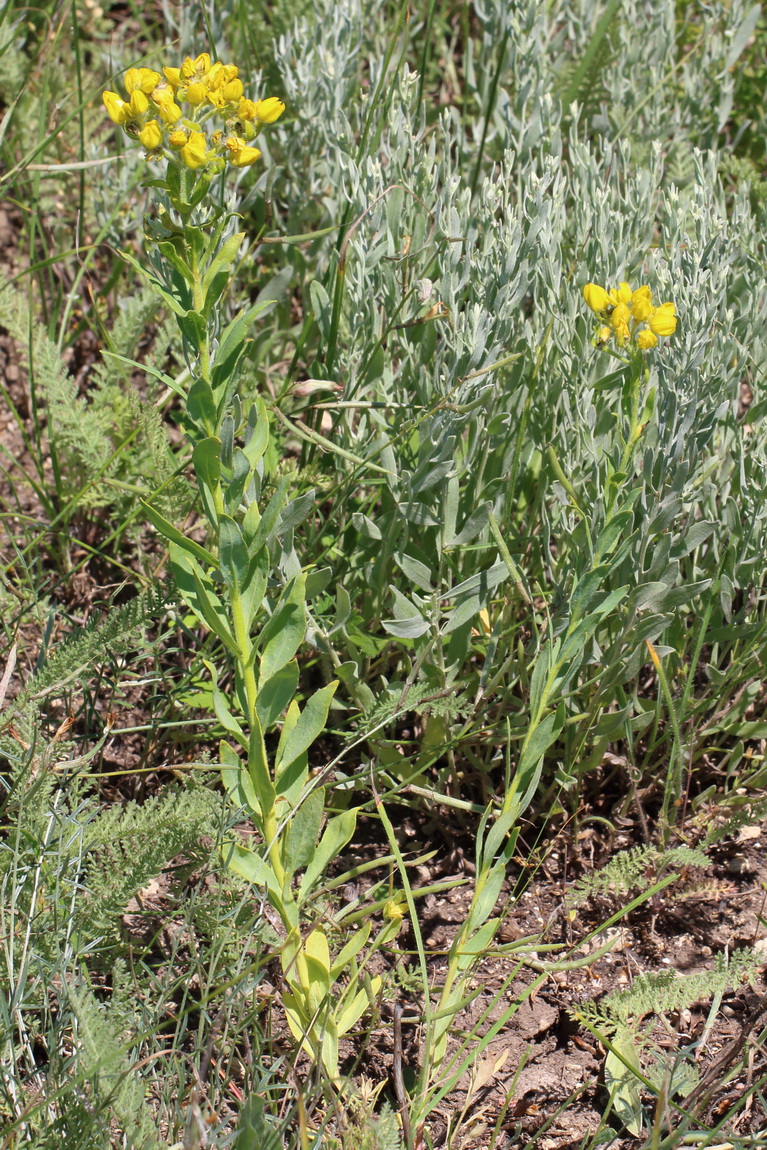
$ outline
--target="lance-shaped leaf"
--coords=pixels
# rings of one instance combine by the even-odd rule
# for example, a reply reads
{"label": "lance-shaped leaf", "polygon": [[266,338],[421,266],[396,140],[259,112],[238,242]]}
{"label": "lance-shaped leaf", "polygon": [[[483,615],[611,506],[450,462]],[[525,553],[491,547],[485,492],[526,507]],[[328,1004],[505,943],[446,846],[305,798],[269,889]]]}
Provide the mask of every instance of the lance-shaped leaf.
{"label": "lance-shaped leaf", "polygon": [[227,616],[223,606],[215,593],[212,582],[194,558],[175,543],[171,543],[169,549],[171,567],[181,596],[199,620],[213,632],[237,658],[243,658],[238,645],[228,626]]}
{"label": "lance-shaped leaf", "polygon": [[276,757],[276,767],[279,775],[283,772],[307,750],[325,728],[330,705],[339,682],[335,681],[311,695],[304,708],[290,729],[285,726],[278,747]]}

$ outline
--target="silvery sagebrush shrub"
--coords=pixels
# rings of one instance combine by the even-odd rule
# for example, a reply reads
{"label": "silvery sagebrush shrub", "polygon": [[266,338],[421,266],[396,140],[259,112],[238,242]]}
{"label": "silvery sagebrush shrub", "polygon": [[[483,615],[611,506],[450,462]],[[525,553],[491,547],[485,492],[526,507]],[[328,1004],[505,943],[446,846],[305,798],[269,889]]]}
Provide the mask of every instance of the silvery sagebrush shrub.
{"label": "silvery sagebrush shrub", "polygon": [[[692,25],[689,45],[677,41],[674,4],[665,3],[613,22],[586,106],[562,108],[558,96],[610,5],[476,4],[482,38],[466,54],[467,118],[453,106],[428,125],[417,99],[419,79],[405,64],[387,75],[385,110],[360,151],[367,93],[378,91],[381,58],[362,54],[377,32],[367,5],[348,0],[299,23],[279,45],[286,91],[295,119],[282,156],[286,181],[299,174],[329,223],[347,220],[343,241],[319,243],[313,272],[308,262],[303,297],[317,324],[315,375],[325,369],[358,407],[338,408],[332,415],[333,438],[385,466],[388,476],[360,494],[350,549],[336,561],[360,619],[337,606],[330,628],[361,676],[366,673],[361,633],[377,626],[399,639],[405,674],[413,656],[435,681],[477,682],[467,660],[477,614],[509,589],[509,571],[497,556],[487,517],[492,511],[530,588],[536,586],[552,610],[552,634],[567,628],[569,599],[590,566],[583,516],[547,462],[550,447],[587,511],[591,538],[604,526],[609,475],[620,452],[620,367],[591,345],[591,329],[579,288],[588,280],[648,282],[656,298],[675,300],[682,321],[674,338],[651,357],[646,426],[627,486],[622,539],[597,594],[631,589],[585,644],[575,679],[592,684],[571,708],[608,707],[646,659],[645,638],[671,656],[665,633],[678,615],[699,610],[715,584],[720,625],[730,621],[733,601],[758,577],[764,462],[755,438],[738,420],[739,388],[746,374],[754,388],[765,352],[760,321],[765,299],[759,236],[743,195],[728,212],[717,179],[716,139],[727,118],[733,87],[732,69],[756,19],[753,4],[708,5],[703,39]],[[482,654],[499,662],[483,671],[485,681],[502,666],[511,642],[528,635],[515,609]],[[680,186],[674,140],[696,140],[705,150],[688,149]],[[344,458],[326,454],[323,465],[345,475]],[[725,548],[716,525],[724,515],[732,534]],[[481,579],[458,594],[459,618],[453,589],[475,575]],[[735,509],[740,500],[753,509],[748,525]]]}

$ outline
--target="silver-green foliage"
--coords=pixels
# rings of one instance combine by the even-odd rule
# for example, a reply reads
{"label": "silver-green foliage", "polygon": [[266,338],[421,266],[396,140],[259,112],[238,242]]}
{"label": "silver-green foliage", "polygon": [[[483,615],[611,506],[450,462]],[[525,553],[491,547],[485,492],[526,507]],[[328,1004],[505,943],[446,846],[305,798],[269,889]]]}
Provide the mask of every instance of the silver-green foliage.
{"label": "silver-green foliage", "polygon": [[[730,106],[733,64],[753,28],[753,5],[714,4],[706,38],[687,56],[675,38],[675,5],[669,1],[615,22],[607,53],[594,62],[605,98],[598,108],[561,107],[562,81],[585,59],[609,4],[477,3],[481,34],[466,58],[465,117],[456,106],[427,117],[417,76],[395,54],[381,86],[385,42],[369,4],[345,0],[329,7],[322,3],[282,41],[283,78],[294,120],[284,146],[283,201],[294,233],[300,196],[309,195],[313,224],[346,222],[340,238],[319,243],[311,264],[295,263],[305,277],[305,302],[317,327],[317,372],[344,383],[344,399],[364,405],[334,413],[332,440],[383,465],[388,473],[355,518],[360,550],[343,577],[352,601],[358,592],[366,634],[388,618],[387,630],[418,650],[434,648],[424,665],[443,686],[449,666],[466,666],[469,645],[456,640],[513,575],[494,549],[487,512],[494,513],[525,583],[552,603],[552,635],[567,632],[579,593],[604,612],[587,625],[580,656],[570,661],[559,689],[574,711],[598,714],[637,673],[651,640],[662,657],[682,648],[685,616],[704,613],[714,629],[750,625],[762,605],[760,565],[767,521],[767,475],[758,401],[751,429],[737,409],[745,372],[759,401],[767,288],[760,231],[744,194],[727,206],[717,180],[716,140]],[[625,380],[616,362],[590,345],[592,326],[579,290],[589,279],[610,285],[621,279],[651,284],[655,300],[674,299],[681,318],[677,334],[651,357],[642,435],[628,474],[621,473],[624,425],[618,401]],[[338,608],[333,625],[360,671],[359,636]],[[682,185],[673,183],[681,162],[663,151],[673,136],[690,140]],[[553,450],[570,485],[567,490],[549,462]],[[748,594],[750,615],[737,616],[739,595]],[[336,473],[348,470],[342,457],[328,456]],[[509,648],[500,641],[488,654],[499,659]],[[489,662],[484,676],[491,680],[503,664]],[[715,525],[724,521],[729,531],[726,547]],[[541,654],[536,642],[526,652],[531,663]],[[601,680],[578,697],[580,682]]]}

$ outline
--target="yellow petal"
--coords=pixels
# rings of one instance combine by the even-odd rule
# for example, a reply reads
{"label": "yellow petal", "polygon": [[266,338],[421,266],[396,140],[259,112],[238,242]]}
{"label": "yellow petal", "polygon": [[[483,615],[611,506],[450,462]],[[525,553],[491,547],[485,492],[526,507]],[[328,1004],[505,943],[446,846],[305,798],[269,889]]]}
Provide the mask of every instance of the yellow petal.
{"label": "yellow petal", "polygon": [[667,302],[654,309],[652,314],[647,320],[649,329],[656,335],[661,336],[669,336],[673,334],[676,329],[677,323],[677,318],[675,312],[675,305],[671,302]]}
{"label": "yellow petal", "polygon": [[610,323],[614,330],[621,328],[628,325],[630,314],[628,307],[625,303],[619,303],[613,310],[610,316]]}
{"label": "yellow petal", "polygon": [[242,98],[244,89],[242,82],[238,79],[234,79],[227,82],[223,88],[223,95],[226,102],[233,102],[238,101]]}
{"label": "yellow petal", "polygon": [[617,290],[617,300],[619,304],[630,304],[632,297],[632,292],[629,284],[625,282],[621,282]]}
{"label": "yellow petal", "polygon": [[631,313],[634,319],[641,322],[647,319],[653,311],[651,300],[651,292],[649,286],[643,285],[633,293],[631,301]]}
{"label": "yellow petal", "polygon": [[204,165],[207,161],[206,140],[204,133],[200,132],[191,132],[187,141],[181,150],[181,158],[184,164],[193,171]]}
{"label": "yellow petal", "polygon": [[205,52],[197,56],[194,62],[194,66],[197,73],[204,75],[210,71],[211,67],[211,58],[209,53]]}
{"label": "yellow petal", "polygon": [[125,75],[125,83],[126,91],[131,94],[138,89],[147,95],[155,88],[160,78],[159,74],[153,70],[145,68],[130,68]]}
{"label": "yellow petal", "polygon": [[259,149],[249,146],[240,137],[234,136],[229,136],[225,142],[225,146],[229,152],[229,160],[232,165],[236,167],[243,167],[248,166],[256,162],[259,158],[261,154]]}
{"label": "yellow petal", "polygon": [[205,100],[207,93],[206,88],[201,82],[193,82],[189,84],[186,96],[187,101],[194,106],[200,105]]}
{"label": "yellow petal", "polygon": [[156,120],[149,120],[140,131],[138,135],[139,140],[144,147],[149,151],[155,150],[160,147],[162,140],[162,131],[159,124]]}
{"label": "yellow petal", "polygon": [[187,143],[189,136],[188,132],[182,129],[177,129],[169,134],[169,141],[170,145],[177,148],[181,148]]}
{"label": "yellow petal", "polygon": [[195,76],[196,72],[196,62],[190,57],[186,57],[183,62],[180,69],[180,75],[182,80],[188,80]]}
{"label": "yellow petal", "polygon": [[593,283],[588,283],[583,289],[583,293],[585,301],[590,309],[597,313],[601,313],[614,305],[605,289]]}
{"label": "yellow petal", "polygon": [[615,337],[620,347],[624,347],[629,339],[629,328],[627,323],[620,323],[615,329]]}
{"label": "yellow petal", "polygon": [[130,106],[117,94],[111,91],[103,91],[102,97],[106,110],[111,120],[118,125],[123,125],[130,117]]}
{"label": "yellow petal", "polygon": [[267,124],[275,122],[282,114],[285,109],[284,103],[276,97],[272,97],[267,99],[257,101],[255,106],[256,116],[259,121]]}
{"label": "yellow petal", "polygon": [[181,68],[163,67],[163,74],[171,85],[175,88],[179,87],[182,83],[181,72]]}
{"label": "yellow petal", "polygon": [[237,112],[238,118],[243,121],[252,121],[256,119],[256,104],[251,100],[244,98],[239,101]]}
{"label": "yellow petal", "polygon": [[656,335],[651,330],[643,329],[636,337],[637,344],[642,350],[647,350],[657,346],[658,340]]}
{"label": "yellow petal", "polygon": [[148,111],[149,105],[148,98],[140,88],[135,88],[131,94],[130,103],[131,117],[139,117],[143,115]]}

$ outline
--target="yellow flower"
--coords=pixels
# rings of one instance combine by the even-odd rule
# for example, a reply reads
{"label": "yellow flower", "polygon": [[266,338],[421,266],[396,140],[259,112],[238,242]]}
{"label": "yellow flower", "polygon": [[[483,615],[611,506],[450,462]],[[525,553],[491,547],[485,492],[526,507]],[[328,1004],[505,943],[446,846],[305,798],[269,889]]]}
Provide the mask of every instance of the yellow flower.
{"label": "yellow flower", "polygon": [[243,97],[244,88],[241,80],[235,78],[226,83],[222,89],[222,93],[226,102],[231,103],[238,101]]}
{"label": "yellow flower", "polygon": [[239,102],[237,110],[237,117],[243,121],[252,121],[257,118],[256,111],[256,103],[250,99],[242,98]]}
{"label": "yellow flower", "polygon": [[244,140],[236,136],[229,136],[225,142],[225,146],[229,152],[229,160],[232,165],[236,167],[243,167],[248,166],[256,162],[259,158],[261,154],[260,150],[246,144]]}
{"label": "yellow flower", "polygon": [[618,289],[612,289],[609,294],[614,304],[624,304],[628,305],[631,301],[632,297],[632,292],[630,286],[625,282],[621,282]]}
{"label": "yellow flower", "polygon": [[206,147],[206,138],[204,133],[192,131],[189,135],[188,139],[182,148],[180,153],[183,163],[192,170],[196,170],[205,164],[208,158]]}
{"label": "yellow flower", "polygon": [[629,309],[626,303],[621,302],[614,307],[610,316],[609,321],[614,330],[625,327],[627,328],[630,315]]}
{"label": "yellow flower", "polygon": [[181,66],[180,70],[180,78],[187,81],[193,78],[201,78],[207,75],[211,68],[211,58],[208,52],[199,54],[194,60],[190,57],[186,57]]}
{"label": "yellow flower", "polygon": [[620,347],[624,347],[629,342],[630,335],[628,323],[624,322],[614,327],[614,332],[617,343]]}
{"label": "yellow flower", "polygon": [[151,101],[155,104],[163,121],[168,124],[175,124],[181,117],[182,113],[180,107],[174,102],[174,93],[172,87],[163,81],[153,90],[150,96]]}
{"label": "yellow flower", "polygon": [[638,333],[636,337],[636,344],[643,350],[647,350],[655,347],[658,343],[657,336],[649,329],[645,328]]}
{"label": "yellow flower", "polygon": [[279,99],[275,97],[271,97],[264,100],[257,101],[255,107],[255,114],[257,119],[262,123],[269,124],[273,123],[281,116],[285,109],[284,103]]}
{"label": "yellow flower", "polygon": [[677,325],[677,318],[675,312],[675,305],[671,302],[667,302],[654,309],[647,322],[651,332],[658,336],[669,336],[673,334]]}
{"label": "yellow flower", "polygon": [[631,310],[632,316],[636,321],[641,322],[648,319],[653,310],[651,300],[651,292],[649,286],[643,285],[634,292],[631,301]]}
{"label": "yellow flower", "polygon": [[162,142],[162,131],[157,121],[153,119],[147,122],[139,132],[138,137],[140,142],[149,152],[158,149]]}
{"label": "yellow flower", "polygon": [[132,118],[138,118],[144,115],[148,111],[149,105],[148,98],[140,88],[135,88],[131,94],[129,105]]}
{"label": "yellow flower", "polygon": [[606,344],[610,339],[612,335],[611,327],[603,326],[598,329],[596,340],[600,344]]}
{"label": "yellow flower", "polygon": [[207,91],[205,86],[202,82],[196,81],[189,84],[186,93],[186,100],[194,106],[199,106],[205,99],[207,95]]}
{"label": "yellow flower", "polygon": [[130,105],[117,94],[109,90],[102,92],[102,98],[107,112],[112,121],[116,124],[121,125],[125,124],[131,117],[131,112]]}
{"label": "yellow flower", "polygon": [[169,142],[172,147],[179,148],[183,147],[187,142],[189,138],[189,133],[182,129],[177,129],[169,134]]}
{"label": "yellow flower", "polygon": [[599,314],[609,309],[613,306],[613,302],[605,289],[593,283],[588,283],[583,289],[583,293],[586,304],[593,311]]}
{"label": "yellow flower", "polygon": [[180,87],[182,83],[181,68],[163,67],[163,73],[168,82],[174,89]]}
{"label": "yellow flower", "polygon": [[149,95],[157,85],[160,79],[159,74],[151,69],[143,68],[131,68],[126,72],[124,80],[126,90],[130,95],[135,91],[139,90],[146,95]]}

